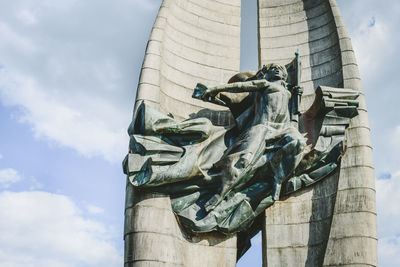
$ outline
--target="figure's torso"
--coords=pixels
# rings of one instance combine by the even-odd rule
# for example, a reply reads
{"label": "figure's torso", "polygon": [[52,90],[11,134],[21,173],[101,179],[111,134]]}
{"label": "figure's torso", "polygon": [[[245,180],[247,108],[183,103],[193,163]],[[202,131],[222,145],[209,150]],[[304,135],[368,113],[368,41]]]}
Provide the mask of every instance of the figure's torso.
{"label": "figure's torso", "polygon": [[288,107],[291,96],[291,94],[284,85],[282,81],[271,82],[273,83],[269,87],[264,90],[257,92],[254,96],[254,117],[253,126],[260,124],[263,125],[272,130],[279,130],[287,127],[290,123],[290,116]]}

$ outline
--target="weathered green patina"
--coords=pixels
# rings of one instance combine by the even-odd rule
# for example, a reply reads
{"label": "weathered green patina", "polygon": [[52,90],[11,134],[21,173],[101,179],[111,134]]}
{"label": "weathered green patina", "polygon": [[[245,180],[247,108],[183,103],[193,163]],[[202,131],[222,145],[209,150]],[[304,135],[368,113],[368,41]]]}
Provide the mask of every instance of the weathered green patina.
{"label": "weathered green patina", "polygon": [[243,73],[236,75],[225,85],[209,87],[199,83],[194,90],[193,97],[200,100],[226,106],[230,109],[235,120],[235,124],[227,127],[213,125],[209,119],[200,117],[179,122],[143,104],[139,108],[128,130],[130,137],[129,153],[123,163],[124,170],[133,186],[145,190],[170,194],[172,207],[180,223],[188,232],[197,233],[216,231],[226,234],[251,230],[252,224],[259,215],[282,195],[286,195],[314,183],[334,172],[340,161],[340,157],[344,150],[344,135],[350,119],[357,115],[358,95],[352,90],[324,87],[317,87],[314,104],[304,114],[299,114],[298,103],[301,90],[298,86],[299,73],[298,60],[286,67],[275,64],[265,66],[255,74]]}

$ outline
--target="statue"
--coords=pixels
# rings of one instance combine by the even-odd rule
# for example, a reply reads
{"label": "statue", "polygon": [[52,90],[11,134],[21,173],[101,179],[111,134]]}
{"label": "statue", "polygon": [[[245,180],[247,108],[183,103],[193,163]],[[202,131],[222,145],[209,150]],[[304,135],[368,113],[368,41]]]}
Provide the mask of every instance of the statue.
{"label": "statue", "polygon": [[225,106],[229,108],[235,120],[234,126],[214,126],[209,119],[200,117],[179,122],[142,103],[139,108],[128,130],[130,137],[129,153],[123,162],[124,170],[133,186],[154,192],[166,193],[170,195],[173,209],[179,223],[187,232],[192,234],[216,231],[227,234],[252,230],[254,220],[267,208],[279,199],[280,195],[286,195],[317,182],[335,171],[345,150],[344,141],[345,130],[351,118],[357,115],[358,93],[352,90],[318,86],[314,103],[303,115],[297,110],[302,90],[299,86],[300,70],[298,54],[295,59],[288,65],[270,64],[265,66],[256,73],[247,72],[234,75],[226,85],[208,86],[198,83],[194,90],[192,98]]}

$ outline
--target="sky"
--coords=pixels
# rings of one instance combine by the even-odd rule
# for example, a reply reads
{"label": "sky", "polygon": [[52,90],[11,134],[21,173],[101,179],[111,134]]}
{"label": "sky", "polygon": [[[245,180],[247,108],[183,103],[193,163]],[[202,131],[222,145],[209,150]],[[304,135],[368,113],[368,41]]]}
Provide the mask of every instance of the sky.
{"label": "sky", "polygon": [[[121,266],[123,259],[123,220],[125,178],[120,164],[127,151],[128,138],[126,130],[131,118],[136,89],[147,40],[161,0],[57,0],[15,0],[11,1],[1,0],[0,15],[0,266]],[[400,210],[397,205],[400,201],[400,121],[398,107],[400,76],[395,74],[398,57],[396,48],[400,46],[400,37],[395,34],[400,23],[400,1],[338,0],[341,10],[355,49],[368,106],[374,152],[378,212],[379,266],[400,266]],[[242,54],[242,69],[253,69],[257,68],[256,47],[256,29],[251,26],[247,26],[241,47],[253,52]],[[239,261],[238,266],[261,266],[261,237],[253,238],[253,248]],[[255,0],[244,0],[243,23],[255,26]]]}

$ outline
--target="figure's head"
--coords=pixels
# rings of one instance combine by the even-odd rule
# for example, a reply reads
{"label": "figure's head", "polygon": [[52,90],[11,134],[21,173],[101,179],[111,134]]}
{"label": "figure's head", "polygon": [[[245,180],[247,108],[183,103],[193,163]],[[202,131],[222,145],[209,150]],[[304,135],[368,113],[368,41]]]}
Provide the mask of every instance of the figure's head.
{"label": "figure's head", "polygon": [[266,79],[269,80],[282,80],[286,81],[288,74],[286,69],[285,66],[283,66],[279,64],[272,63],[272,64],[267,65]]}

